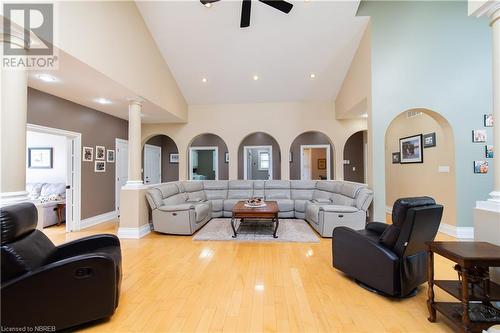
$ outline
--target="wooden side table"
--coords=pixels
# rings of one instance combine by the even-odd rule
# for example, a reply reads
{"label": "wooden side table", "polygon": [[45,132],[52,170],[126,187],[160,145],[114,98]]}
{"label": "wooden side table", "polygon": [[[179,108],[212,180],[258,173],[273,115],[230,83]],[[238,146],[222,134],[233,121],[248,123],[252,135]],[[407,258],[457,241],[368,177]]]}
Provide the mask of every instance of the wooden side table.
{"label": "wooden side table", "polygon": [[58,221],[57,225],[59,226],[62,222],[63,216],[62,218],[62,213],[65,207],[66,207],[66,203],[58,203],[56,208]]}
{"label": "wooden side table", "polygon": [[[487,267],[500,267],[500,247],[486,242],[428,242],[428,299],[427,303],[429,314],[429,321],[436,322],[436,312],[443,314],[458,329],[463,332],[478,332],[500,323],[500,321],[493,322],[479,321],[471,321],[469,314],[470,302],[481,302],[484,304],[488,304],[493,301],[500,301],[500,285],[490,281],[487,290],[475,288],[469,288],[468,274],[469,270],[476,266]],[[462,275],[462,281],[450,280],[434,280],[434,253],[438,254],[456,263],[460,266]],[[435,302],[434,285],[442,289],[460,301],[460,303],[456,302]],[[461,317],[457,310],[461,306]]]}

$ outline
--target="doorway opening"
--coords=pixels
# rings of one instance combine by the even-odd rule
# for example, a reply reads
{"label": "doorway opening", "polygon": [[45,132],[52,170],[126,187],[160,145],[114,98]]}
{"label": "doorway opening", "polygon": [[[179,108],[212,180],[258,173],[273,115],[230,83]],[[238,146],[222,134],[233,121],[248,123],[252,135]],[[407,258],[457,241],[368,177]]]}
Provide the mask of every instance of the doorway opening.
{"label": "doorway opening", "polygon": [[189,147],[189,180],[218,180],[218,147],[215,146],[211,147]]}
{"label": "doorway opening", "polygon": [[365,183],[367,178],[367,131],[363,130],[355,133],[349,137],[345,144],[343,154],[344,180],[361,183]]}
{"label": "doorway opening", "polygon": [[244,146],[244,180],[273,180],[272,154],[272,146]]}
{"label": "doorway opening", "polygon": [[27,124],[27,142],[26,189],[31,199],[37,208],[39,217],[37,228],[41,229],[55,225],[65,224],[66,232],[76,231],[80,230],[81,214],[81,144],[81,133],[74,132],[31,124]]}
{"label": "doorway opening", "polygon": [[143,180],[145,185],[157,184],[161,183],[162,172],[161,171],[162,149],[158,146],[146,144],[144,148],[143,161],[144,159],[143,174]]}
{"label": "doorway opening", "polygon": [[331,180],[331,157],[330,145],[301,145],[301,164],[301,180]]}

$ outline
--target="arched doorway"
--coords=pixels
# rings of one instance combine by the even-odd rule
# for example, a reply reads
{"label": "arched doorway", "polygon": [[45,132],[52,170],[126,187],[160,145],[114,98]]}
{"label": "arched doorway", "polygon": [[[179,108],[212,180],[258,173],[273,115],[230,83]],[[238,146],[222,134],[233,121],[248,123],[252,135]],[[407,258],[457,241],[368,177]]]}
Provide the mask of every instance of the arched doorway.
{"label": "arched doorway", "polygon": [[146,185],[179,180],[179,175],[178,160],[179,152],[176,143],[168,136],[163,134],[159,134],[148,139],[143,146],[142,159],[143,180]]}
{"label": "arched doorway", "polygon": [[239,145],[238,154],[238,179],[281,179],[281,156],[279,144],[277,142],[271,135],[263,132],[256,132],[246,136]]}
{"label": "arched doorway", "polygon": [[188,147],[188,179],[193,180],[225,180],[229,179],[228,156],[228,149],[224,140],[217,135],[210,133],[205,133],[199,135],[192,139]]}
{"label": "arched doorway", "polygon": [[297,136],[292,143],[290,149],[289,156],[290,180],[309,179],[334,179],[334,156],[335,154],[334,147],[329,137],[323,133],[318,131],[308,131]]}
{"label": "arched doorway", "polygon": [[359,131],[350,136],[346,142],[343,153],[344,167],[344,180],[362,183],[366,183],[366,172],[367,168],[366,164],[367,158],[366,159],[367,147],[367,130],[363,131]]}
{"label": "arched doorway", "polygon": [[[456,180],[455,149],[453,131],[448,121],[438,113],[427,109],[420,108],[405,111],[394,118],[386,130],[385,141],[385,171],[386,201],[387,213],[391,211],[394,201],[401,197],[424,196],[430,196],[445,207],[442,223],[456,225]],[[401,146],[405,152],[401,153]],[[407,149],[410,144],[412,149]]]}

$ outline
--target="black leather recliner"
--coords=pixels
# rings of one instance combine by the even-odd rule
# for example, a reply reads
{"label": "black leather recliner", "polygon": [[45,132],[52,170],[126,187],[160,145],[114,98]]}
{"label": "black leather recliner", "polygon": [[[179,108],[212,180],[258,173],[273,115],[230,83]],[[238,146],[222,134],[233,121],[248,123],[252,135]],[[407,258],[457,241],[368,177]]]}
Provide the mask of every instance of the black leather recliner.
{"label": "black leather recliner", "polygon": [[332,238],[333,266],[371,289],[390,296],[401,297],[412,295],[418,286],[427,281],[427,266],[426,241],[433,241],[437,233],[443,212],[443,206],[439,205],[430,197],[401,198],[395,202],[392,213],[393,225],[373,221],[367,224],[366,229],[357,231],[346,227],[338,227],[334,229]]}
{"label": "black leather recliner", "polygon": [[33,203],[21,203],[0,208],[1,246],[1,324],[2,328],[49,326],[53,329],[60,330],[99,319],[110,317],[114,312],[118,304],[121,280],[121,255],[120,242],[115,235],[96,235],[76,240],[56,247],[41,231],[36,230],[37,220],[37,211]]}

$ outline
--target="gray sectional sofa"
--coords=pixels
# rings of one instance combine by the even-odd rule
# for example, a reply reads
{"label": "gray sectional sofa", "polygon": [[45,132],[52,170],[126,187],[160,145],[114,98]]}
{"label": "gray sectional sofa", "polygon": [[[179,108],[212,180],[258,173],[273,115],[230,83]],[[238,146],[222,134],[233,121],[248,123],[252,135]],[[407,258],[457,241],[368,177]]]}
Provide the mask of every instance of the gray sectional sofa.
{"label": "gray sectional sofa", "polygon": [[357,229],[364,229],[367,211],[373,199],[373,192],[363,184],[344,181],[258,180],[205,180],[203,181],[182,181],[166,183],[153,186],[147,191],[146,196],[152,211],[153,226],[155,231],[163,233],[185,235],[191,235],[207,223],[211,218],[222,217],[231,217],[233,207],[236,202],[254,197],[261,197],[278,203],[280,218],[294,218],[305,219],[320,234],[324,237],[331,237],[334,228],[338,226],[347,226]]}

